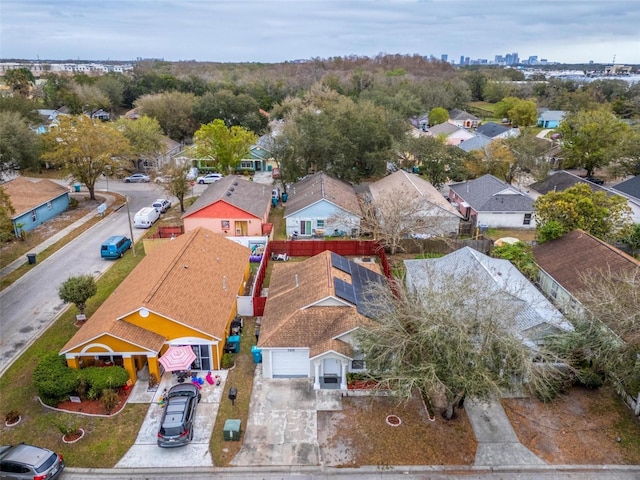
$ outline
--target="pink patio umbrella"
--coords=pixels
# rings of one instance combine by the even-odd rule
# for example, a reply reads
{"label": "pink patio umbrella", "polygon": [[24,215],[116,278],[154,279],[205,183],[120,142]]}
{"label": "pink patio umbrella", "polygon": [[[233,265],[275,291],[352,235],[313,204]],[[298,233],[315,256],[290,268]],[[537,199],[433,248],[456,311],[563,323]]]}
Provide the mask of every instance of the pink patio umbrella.
{"label": "pink patio umbrella", "polygon": [[164,367],[168,371],[188,370],[196,358],[195,354],[190,346],[175,346],[171,345],[168,349],[158,360]]}

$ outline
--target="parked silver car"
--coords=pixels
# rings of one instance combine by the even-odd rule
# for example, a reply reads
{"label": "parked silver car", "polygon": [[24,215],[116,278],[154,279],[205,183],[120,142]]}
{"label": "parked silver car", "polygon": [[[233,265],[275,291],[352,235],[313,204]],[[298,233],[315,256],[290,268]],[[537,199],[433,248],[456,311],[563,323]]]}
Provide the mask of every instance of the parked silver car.
{"label": "parked silver car", "polygon": [[17,445],[0,447],[0,478],[11,480],[29,480],[40,479],[53,480],[59,477],[65,466],[62,456],[57,454],[50,450],[22,443]]}
{"label": "parked silver car", "polygon": [[150,182],[150,178],[147,174],[137,173],[125,178],[122,180],[126,183],[146,183]]}

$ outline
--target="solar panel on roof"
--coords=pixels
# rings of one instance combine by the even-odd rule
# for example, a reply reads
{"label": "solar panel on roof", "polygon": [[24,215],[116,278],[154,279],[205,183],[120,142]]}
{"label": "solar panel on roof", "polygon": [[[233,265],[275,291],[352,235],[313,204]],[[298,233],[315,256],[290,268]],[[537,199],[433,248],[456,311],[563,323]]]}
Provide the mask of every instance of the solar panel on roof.
{"label": "solar panel on roof", "polygon": [[332,251],[331,256],[332,266],[346,273],[351,273],[350,261],[344,257],[343,257],[333,252]]}
{"label": "solar panel on roof", "polygon": [[337,296],[355,305],[357,304],[356,299],[355,293],[352,285],[347,283],[340,279],[334,277],[334,285],[335,291]]}

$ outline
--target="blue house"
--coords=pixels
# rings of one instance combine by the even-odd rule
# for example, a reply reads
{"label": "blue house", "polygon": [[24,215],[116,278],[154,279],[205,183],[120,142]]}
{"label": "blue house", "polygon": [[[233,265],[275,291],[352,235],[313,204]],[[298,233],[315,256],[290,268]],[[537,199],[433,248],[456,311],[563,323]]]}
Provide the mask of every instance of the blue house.
{"label": "blue house", "polygon": [[361,209],[353,186],[341,180],[328,176],[323,171],[308,176],[292,185],[288,190],[288,201],[285,206],[284,214],[287,235],[290,236],[295,232],[298,236],[307,238],[316,236],[357,235],[359,231],[361,215]]}
{"label": "blue house", "polygon": [[566,114],[566,111],[544,110],[539,113],[537,122],[537,126],[547,129],[551,129],[558,128],[563,119]]}
{"label": "blue house", "polygon": [[3,184],[2,187],[8,195],[15,212],[11,218],[16,237],[20,237],[23,233],[28,231],[66,211],[69,206],[69,190],[65,187],[47,179],[18,177]]}

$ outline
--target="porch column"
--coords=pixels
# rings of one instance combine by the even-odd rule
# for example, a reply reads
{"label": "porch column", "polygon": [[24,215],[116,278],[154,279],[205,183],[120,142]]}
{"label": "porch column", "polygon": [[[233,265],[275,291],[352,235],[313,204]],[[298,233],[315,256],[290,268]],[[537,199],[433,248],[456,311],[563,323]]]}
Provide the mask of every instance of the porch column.
{"label": "porch column", "polygon": [[149,371],[149,376],[154,375],[155,375],[156,380],[157,379],[159,383],[161,381],[161,377],[158,365],[158,359],[157,354],[147,354],[147,360]]}
{"label": "porch column", "polygon": [[347,380],[346,376],[348,363],[347,361],[341,361],[341,380],[340,389],[345,390],[348,388],[347,385]]}
{"label": "porch column", "polygon": [[320,389],[320,370],[321,362],[319,361],[314,361],[314,367],[315,371],[314,376],[314,383],[313,387],[315,391]]}
{"label": "porch column", "polygon": [[80,368],[79,359],[81,357],[73,356],[68,356],[67,354],[66,358],[67,366],[70,368],[74,369],[78,369]]}
{"label": "porch column", "polygon": [[131,380],[134,385],[137,380],[137,369],[134,360],[129,354],[128,356],[123,356],[123,365],[125,369],[128,373]]}

